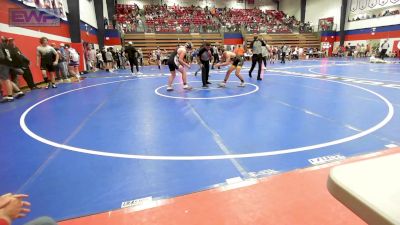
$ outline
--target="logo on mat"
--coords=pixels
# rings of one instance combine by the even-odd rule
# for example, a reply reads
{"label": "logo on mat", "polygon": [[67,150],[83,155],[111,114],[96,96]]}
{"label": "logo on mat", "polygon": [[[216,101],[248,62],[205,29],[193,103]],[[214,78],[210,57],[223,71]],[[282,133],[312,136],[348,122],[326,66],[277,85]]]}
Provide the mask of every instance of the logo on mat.
{"label": "logo on mat", "polygon": [[151,196],[149,197],[147,197],[139,199],[132,200],[124,202],[122,202],[121,207],[121,208],[125,208],[137,206],[142,205],[148,203],[153,201],[151,200],[153,200]]}
{"label": "logo on mat", "polygon": [[338,154],[337,155],[333,155],[325,156],[314,158],[307,160],[313,165],[319,165],[335,161],[341,160],[346,158],[345,156]]}
{"label": "logo on mat", "polygon": [[14,26],[18,27],[25,26],[60,26],[60,10],[58,9],[22,9],[10,8],[9,11],[9,22],[10,26]]}
{"label": "logo on mat", "polygon": [[263,170],[258,172],[250,172],[248,173],[250,177],[255,178],[270,176],[273,175],[278,174],[281,172],[271,169],[265,169],[267,170]]}

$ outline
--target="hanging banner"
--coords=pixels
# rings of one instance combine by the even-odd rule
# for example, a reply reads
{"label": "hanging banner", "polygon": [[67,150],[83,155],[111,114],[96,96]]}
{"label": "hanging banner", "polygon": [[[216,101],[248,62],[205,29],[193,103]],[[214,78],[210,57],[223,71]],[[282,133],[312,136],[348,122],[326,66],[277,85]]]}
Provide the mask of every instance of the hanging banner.
{"label": "hanging banner", "polygon": [[368,2],[368,0],[359,0],[359,8],[360,10],[364,10],[367,6]]}
{"label": "hanging banner", "polygon": [[40,11],[42,11],[54,16],[56,16],[65,21],[67,21],[66,11],[65,11],[63,3],[63,0],[17,0],[25,5],[31,7],[36,8]]}
{"label": "hanging banner", "polygon": [[354,12],[358,9],[358,0],[351,0],[350,5],[350,9],[353,13]]}
{"label": "hanging banner", "polygon": [[378,4],[377,1],[379,0],[369,0],[368,6],[371,8],[373,8]]}

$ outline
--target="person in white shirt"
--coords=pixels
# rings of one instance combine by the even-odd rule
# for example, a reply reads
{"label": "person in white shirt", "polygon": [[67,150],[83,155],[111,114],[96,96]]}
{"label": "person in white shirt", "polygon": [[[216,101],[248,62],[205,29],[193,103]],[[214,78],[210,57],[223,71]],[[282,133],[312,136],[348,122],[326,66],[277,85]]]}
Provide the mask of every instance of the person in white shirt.
{"label": "person in white shirt", "polygon": [[295,59],[299,59],[298,52],[299,51],[298,47],[295,47],[295,48],[292,54],[294,60]]}
{"label": "person in white shirt", "polygon": [[105,58],[106,63],[106,71],[109,72],[113,72],[113,66],[112,66],[114,62],[113,56],[111,51],[112,49],[112,47],[110,47],[109,49],[108,47],[106,54],[105,53],[106,59]]}
{"label": "person in white shirt", "polygon": [[79,70],[80,56],[78,52],[68,44],[65,44],[65,48],[67,52],[67,56],[68,70],[70,75],[77,78],[77,82],[80,82],[80,75]]}
{"label": "person in white shirt", "polygon": [[89,66],[89,70],[93,72],[96,70],[96,63],[95,65],[96,57],[96,52],[94,48],[90,45],[89,44],[87,54],[87,58],[88,62],[87,62]]}
{"label": "person in white shirt", "polygon": [[98,50],[96,50],[97,66],[99,69],[103,69],[104,67],[104,62],[103,57],[100,51]]}
{"label": "person in white shirt", "polygon": [[300,58],[302,58],[304,53],[304,50],[301,46],[298,51],[299,57]]}
{"label": "person in white shirt", "polygon": [[[59,56],[54,48],[48,45],[48,39],[45,37],[41,37],[39,43],[40,41],[40,44],[37,48],[37,66],[41,68],[40,69],[42,73],[44,81],[47,85],[45,88],[47,89],[51,87],[53,88],[57,88],[55,81],[55,66],[58,64]],[[47,72],[48,74],[50,76],[47,76]]]}
{"label": "person in white shirt", "polygon": [[286,56],[288,49],[288,47],[285,45],[281,47],[281,63],[283,63],[284,65]]}
{"label": "person in white shirt", "polygon": [[383,60],[384,60],[384,58],[386,55],[386,53],[390,46],[387,39],[386,39],[382,45],[381,46],[380,58]]}

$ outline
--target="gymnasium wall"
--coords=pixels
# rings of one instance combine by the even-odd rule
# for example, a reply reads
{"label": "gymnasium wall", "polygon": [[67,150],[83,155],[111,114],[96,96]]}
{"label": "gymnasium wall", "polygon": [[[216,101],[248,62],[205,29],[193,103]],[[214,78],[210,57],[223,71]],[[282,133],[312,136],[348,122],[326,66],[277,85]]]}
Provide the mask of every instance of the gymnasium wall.
{"label": "gymnasium wall", "polygon": [[346,22],[345,29],[346,30],[350,30],[375,27],[381,26],[385,26],[399,24],[400,22],[400,15],[392,15],[394,16],[389,16],[380,18],[363,20],[358,21],[354,21]]}
{"label": "gymnasium wall", "polygon": [[[350,17],[351,18],[358,16],[360,17],[364,16],[368,14],[375,14],[384,13],[387,9],[393,10],[395,9],[400,10],[400,1],[394,2],[395,0],[390,1],[380,0],[369,0],[371,1],[363,0],[348,0],[347,12],[346,19]],[[346,23],[345,30],[350,30],[383,26],[394,25],[400,23],[400,15],[393,15],[389,16],[363,20],[355,21],[350,21]]]}
{"label": "gymnasium wall", "polygon": [[[341,0],[307,0],[306,9],[305,22],[311,22],[313,26],[317,26],[319,21],[319,19],[324,18],[333,17],[334,19],[334,23],[336,24],[340,24],[340,22]],[[289,0],[283,0],[286,1],[291,1]]]}
{"label": "gymnasium wall", "polygon": [[82,21],[97,29],[97,22],[95,13],[94,2],[93,0],[89,1],[90,0],[79,0],[80,16],[81,21]]}
{"label": "gymnasium wall", "polygon": [[108,17],[108,9],[106,0],[103,0],[103,17],[109,18]]}
{"label": "gymnasium wall", "polygon": [[295,16],[296,19],[300,20],[301,12],[301,0],[281,0],[280,3],[280,10],[281,10],[290,16]]}
{"label": "gymnasium wall", "polygon": [[[398,24],[400,23],[400,15],[390,16],[364,20],[354,21],[347,22],[347,18],[353,14],[358,13],[362,15],[368,12],[368,10],[375,9],[375,10],[382,9],[382,11],[391,7],[395,7],[400,9],[400,1],[394,2],[395,1],[375,0],[348,0],[345,30],[353,30],[365,28],[379,27]],[[340,22],[340,12],[342,0],[307,0],[305,20],[310,22],[316,26],[321,18],[334,17],[334,22],[339,27]],[[282,0],[280,4],[282,10],[286,12],[290,15],[297,11],[300,18],[300,4],[296,4],[301,0]],[[370,5],[372,1],[377,3],[373,5]]]}

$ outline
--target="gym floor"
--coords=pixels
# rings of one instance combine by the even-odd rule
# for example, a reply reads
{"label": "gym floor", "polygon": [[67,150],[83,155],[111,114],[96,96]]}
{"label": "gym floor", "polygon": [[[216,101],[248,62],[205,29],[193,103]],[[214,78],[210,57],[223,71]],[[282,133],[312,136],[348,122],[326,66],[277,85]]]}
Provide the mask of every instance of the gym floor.
{"label": "gym floor", "polygon": [[252,180],[261,180],[271,176],[283,176],[286,172],[322,164],[327,162],[365,154],[400,145],[400,119],[398,115],[400,108],[400,64],[370,64],[366,60],[324,59],[268,64],[262,81],[256,81],[257,68],[253,73],[253,78],[248,77],[250,63],[246,63],[241,73],[247,83],[246,88],[237,87],[239,80],[232,74],[226,88],[217,88],[217,83],[223,79],[226,68],[211,70],[211,88],[201,89],[201,74],[194,76],[197,65],[193,65],[189,72],[189,83],[195,88],[191,91],[184,91],[177,76],[174,92],[165,91],[169,72],[165,65],[160,72],[156,66],[143,67],[139,77],[132,76],[128,70],[120,70],[110,73],[102,71],[89,74],[83,82],[60,84],[57,89],[39,90],[28,93],[24,98],[0,105],[1,140],[0,174],[1,180],[0,193],[13,192],[29,194],[33,212],[19,224],[38,216],[45,215],[61,220],[118,209],[132,200],[150,197],[154,199],[167,199],[224,186],[233,179]]}

